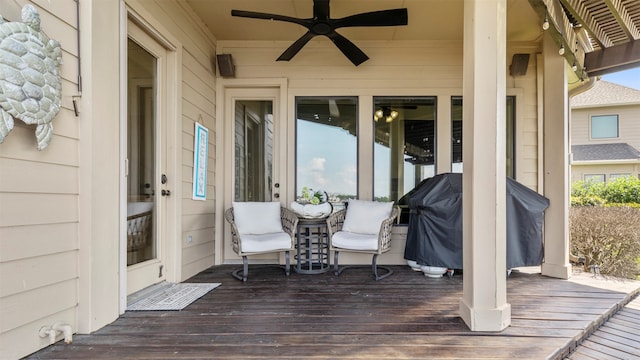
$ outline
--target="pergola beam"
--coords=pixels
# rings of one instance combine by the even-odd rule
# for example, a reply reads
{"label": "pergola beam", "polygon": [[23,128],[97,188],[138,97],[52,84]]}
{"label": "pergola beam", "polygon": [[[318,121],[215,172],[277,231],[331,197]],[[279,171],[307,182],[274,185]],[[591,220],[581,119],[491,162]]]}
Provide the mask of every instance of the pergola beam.
{"label": "pergola beam", "polygon": [[604,49],[599,50],[586,54],[584,64],[590,77],[597,76],[630,68],[640,66],[640,40],[635,40],[628,43],[623,44]]}

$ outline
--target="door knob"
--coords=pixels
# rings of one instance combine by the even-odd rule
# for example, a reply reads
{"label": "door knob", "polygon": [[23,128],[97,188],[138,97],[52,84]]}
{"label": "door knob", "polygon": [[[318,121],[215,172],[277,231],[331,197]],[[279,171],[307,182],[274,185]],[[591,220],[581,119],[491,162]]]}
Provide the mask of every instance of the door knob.
{"label": "door knob", "polygon": [[274,196],[276,199],[279,198],[279,193],[275,193]]}

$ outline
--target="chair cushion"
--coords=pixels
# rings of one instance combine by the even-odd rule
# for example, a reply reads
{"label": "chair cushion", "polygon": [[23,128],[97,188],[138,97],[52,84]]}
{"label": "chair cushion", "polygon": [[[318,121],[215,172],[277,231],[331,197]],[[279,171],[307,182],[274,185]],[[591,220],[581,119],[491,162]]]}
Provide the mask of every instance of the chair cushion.
{"label": "chair cushion", "polygon": [[264,234],[282,232],[283,230],[280,211],[281,206],[279,202],[233,202],[234,216],[234,221],[240,234]]}
{"label": "chair cushion", "polygon": [[378,249],[378,234],[363,234],[344,231],[339,231],[334,233],[331,239],[332,246],[338,248],[354,250],[374,250],[374,251]]}
{"label": "chair cushion", "polygon": [[346,214],[342,229],[344,231],[362,234],[373,234],[377,235],[380,229],[381,223],[391,215],[393,202],[380,202],[351,199],[349,200]]}
{"label": "chair cushion", "polygon": [[282,251],[291,249],[292,241],[291,237],[286,233],[280,230],[280,232],[264,234],[245,234],[241,236],[241,252],[265,252],[282,250]]}

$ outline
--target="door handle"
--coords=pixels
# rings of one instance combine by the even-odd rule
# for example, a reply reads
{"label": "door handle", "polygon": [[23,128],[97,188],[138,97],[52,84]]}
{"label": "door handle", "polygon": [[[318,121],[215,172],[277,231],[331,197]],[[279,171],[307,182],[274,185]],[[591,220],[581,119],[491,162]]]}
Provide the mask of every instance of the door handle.
{"label": "door handle", "polygon": [[274,196],[276,199],[279,198],[279,193],[275,193]]}
{"label": "door handle", "polygon": [[170,196],[171,193],[170,190],[168,190],[162,189],[161,191],[161,195],[164,196]]}

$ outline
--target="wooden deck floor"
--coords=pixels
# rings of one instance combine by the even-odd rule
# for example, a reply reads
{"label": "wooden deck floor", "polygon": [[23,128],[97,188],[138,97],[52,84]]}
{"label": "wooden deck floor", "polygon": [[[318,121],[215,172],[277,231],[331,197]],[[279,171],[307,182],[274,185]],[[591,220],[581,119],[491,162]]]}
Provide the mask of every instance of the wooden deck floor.
{"label": "wooden deck floor", "polygon": [[578,347],[567,359],[571,360],[614,359],[636,359],[640,358],[640,297],[637,297],[617,313],[584,341]]}
{"label": "wooden deck floor", "polygon": [[243,284],[229,276],[231,266],[219,266],[200,273],[188,282],[221,282],[222,285],[181,311],[127,312],[113,323],[90,335],[75,335],[71,346],[59,342],[32,355],[29,359],[381,359],[563,359],[583,339],[630,301],[637,291],[638,285],[619,291],[616,286],[609,290],[579,282],[554,279],[535,274],[514,271],[508,281],[508,300],[512,307],[512,326],[499,333],[472,333],[458,316],[459,299],[462,293],[462,275],[433,279],[412,271],[406,266],[394,267],[395,273],[390,277],[377,282],[372,279],[369,268],[347,270],[339,278],[330,273],[315,275],[292,274],[287,280],[281,270],[274,267],[250,266],[249,282]]}

